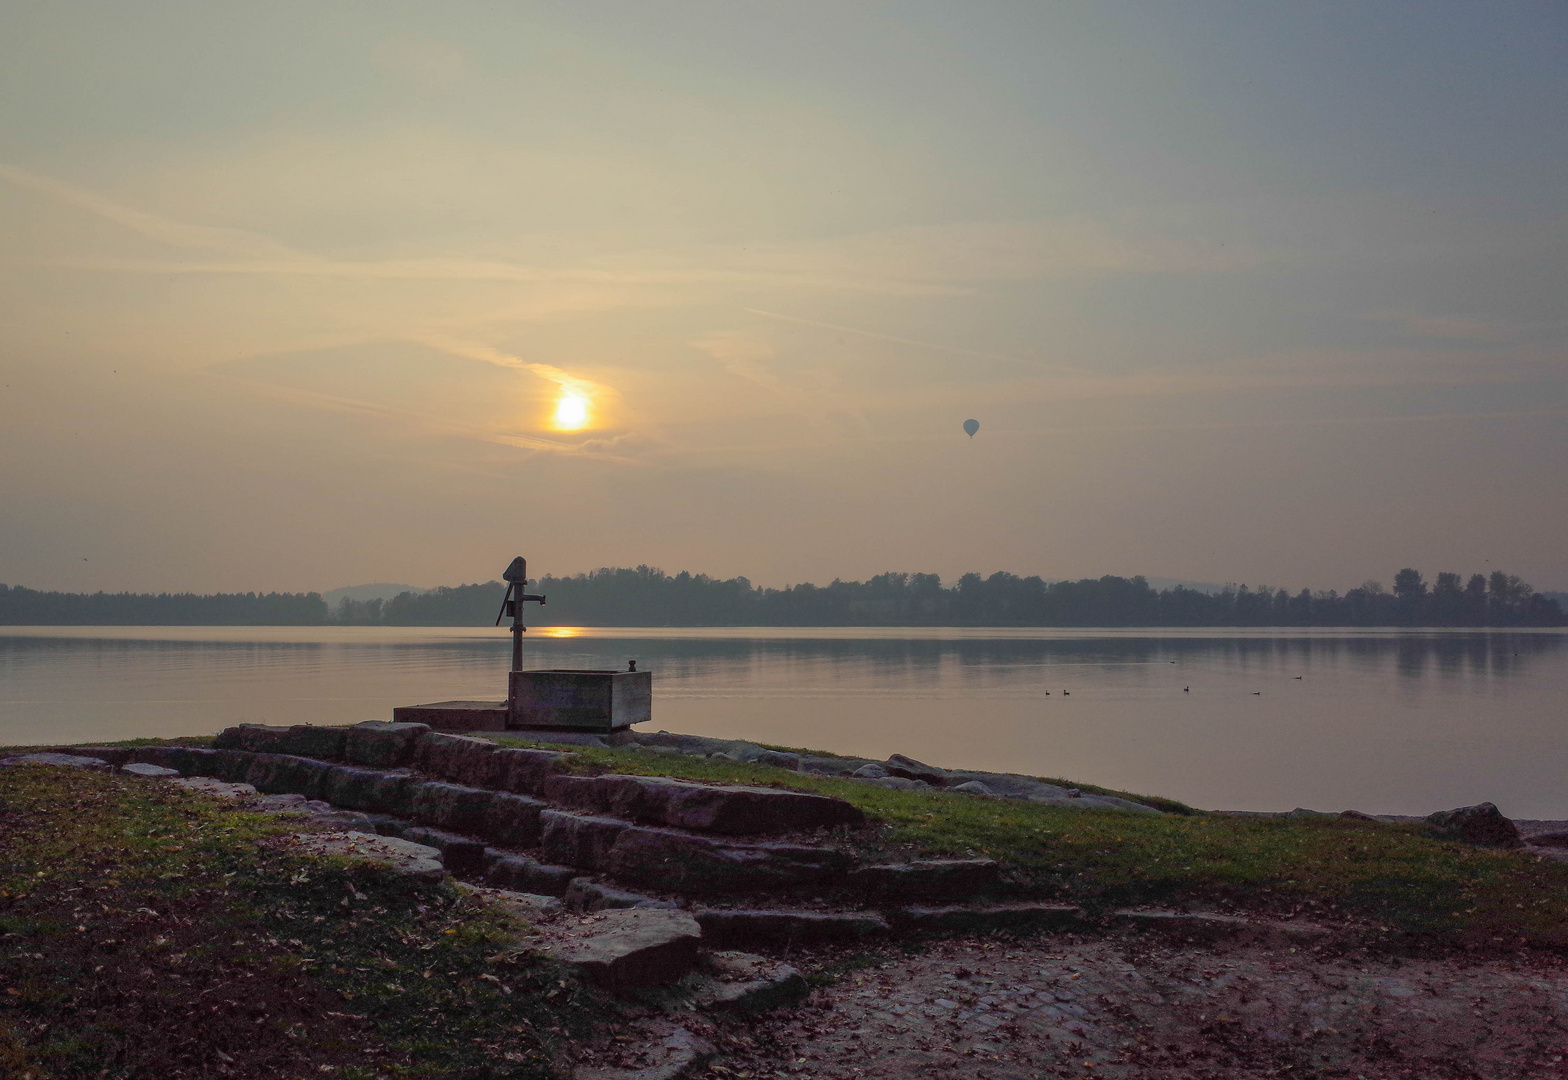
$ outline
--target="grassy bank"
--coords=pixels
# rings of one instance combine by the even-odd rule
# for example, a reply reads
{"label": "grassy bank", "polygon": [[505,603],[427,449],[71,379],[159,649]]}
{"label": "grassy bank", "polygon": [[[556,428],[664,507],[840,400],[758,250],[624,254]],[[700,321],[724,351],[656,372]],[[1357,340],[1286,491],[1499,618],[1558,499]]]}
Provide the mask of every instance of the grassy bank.
{"label": "grassy bank", "polygon": [[293,855],[283,839],[290,826],[276,818],[235,811],[167,784],[68,768],[0,768],[0,1075],[13,1080],[63,1080],[76,1077],[253,1078],[345,1077],[522,1078],[546,1076],[556,1041],[586,1027],[587,1010],[576,984],[541,961],[500,957],[513,933],[505,921],[449,884],[411,883],[375,866]]}
{"label": "grassy bank", "polygon": [[877,846],[891,854],[990,855],[1005,863],[1012,886],[1019,894],[1066,899],[1096,908],[1135,904],[1191,904],[1285,915],[1361,920],[1448,945],[1568,949],[1568,866],[1531,856],[1435,840],[1416,827],[1336,818],[1277,820],[1194,813],[1160,815],[1082,810],[949,793],[891,790],[862,782],[796,773],[776,768],[631,749],[579,748],[574,768],[716,781],[790,786],[844,798],[883,823]]}

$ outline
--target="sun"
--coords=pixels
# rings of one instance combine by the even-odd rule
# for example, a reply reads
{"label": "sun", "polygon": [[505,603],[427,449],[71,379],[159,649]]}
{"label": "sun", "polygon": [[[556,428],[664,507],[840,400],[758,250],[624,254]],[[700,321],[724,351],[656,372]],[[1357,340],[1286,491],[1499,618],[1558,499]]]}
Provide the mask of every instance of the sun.
{"label": "sun", "polygon": [[582,429],[588,422],[589,404],[586,398],[570,392],[563,394],[557,403],[554,418],[555,429],[568,431]]}

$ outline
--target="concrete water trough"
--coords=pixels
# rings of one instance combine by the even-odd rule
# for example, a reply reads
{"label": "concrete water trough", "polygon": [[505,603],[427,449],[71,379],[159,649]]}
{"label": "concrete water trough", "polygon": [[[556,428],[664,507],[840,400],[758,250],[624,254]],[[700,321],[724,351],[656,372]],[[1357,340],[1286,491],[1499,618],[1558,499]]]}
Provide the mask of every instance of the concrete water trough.
{"label": "concrete water trough", "polygon": [[393,721],[424,723],[443,731],[545,730],[608,733],[651,719],[652,673],[648,671],[585,669],[547,669],[508,672],[509,701],[448,701],[393,709]]}

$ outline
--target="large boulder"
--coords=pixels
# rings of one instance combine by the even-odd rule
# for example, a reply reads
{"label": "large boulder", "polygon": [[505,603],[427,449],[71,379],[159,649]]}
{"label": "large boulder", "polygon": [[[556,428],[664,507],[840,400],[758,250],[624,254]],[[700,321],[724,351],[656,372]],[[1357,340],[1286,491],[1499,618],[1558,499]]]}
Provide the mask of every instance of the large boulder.
{"label": "large boulder", "polygon": [[1503,816],[1495,805],[1489,802],[1434,813],[1424,820],[1439,837],[1479,845],[1512,848],[1522,847],[1521,835],[1514,822]]}
{"label": "large boulder", "polygon": [[402,723],[378,721],[366,721],[347,729],[345,755],[350,764],[386,769],[408,766],[412,760],[416,741],[431,729],[428,725],[417,723]]}
{"label": "large boulder", "polygon": [[918,761],[901,754],[894,754],[888,758],[883,767],[888,775],[926,783],[939,789],[948,785],[948,776],[945,770]]}

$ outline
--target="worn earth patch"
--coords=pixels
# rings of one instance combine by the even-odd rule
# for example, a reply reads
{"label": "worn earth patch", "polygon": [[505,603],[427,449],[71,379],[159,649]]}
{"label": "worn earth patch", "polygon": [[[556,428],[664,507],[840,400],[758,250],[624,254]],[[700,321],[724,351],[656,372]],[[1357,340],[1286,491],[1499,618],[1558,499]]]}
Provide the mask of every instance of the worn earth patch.
{"label": "worn earth patch", "polygon": [[0,770],[0,1074],[11,1080],[93,1077],[181,1080],[200,1078],[397,1077],[528,1078],[549,1076],[563,1042],[588,1030],[592,1010],[604,1007],[552,964],[504,949],[516,937],[506,918],[449,884],[413,881],[373,864],[301,856],[281,841],[299,823],[245,812],[165,783],[79,770],[28,766]]}

